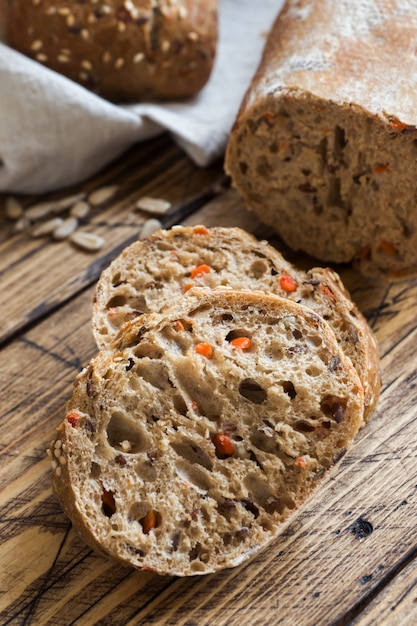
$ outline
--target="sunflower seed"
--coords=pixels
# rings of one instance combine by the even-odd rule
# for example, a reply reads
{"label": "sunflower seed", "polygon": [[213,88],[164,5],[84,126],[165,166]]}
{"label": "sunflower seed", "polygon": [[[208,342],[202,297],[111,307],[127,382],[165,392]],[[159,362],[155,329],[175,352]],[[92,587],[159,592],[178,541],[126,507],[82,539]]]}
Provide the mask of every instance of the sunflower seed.
{"label": "sunflower seed", "polygon": [[23,208],[19,201],[13,196],[6,197],[5,207],[6,215],[8,219],[13,220],[17,220],[22,216],[23,212]]}
{"label": "sunflower seed", "polygon": [[96,234],[78,231],[70,235],[70,241],[79,247],[85,250],[90,251],[96,251],[102,248],[104,244],[104,239]]}
{"label": "sunflower seed", "polygon": [[89,213],[90,211],[90,206],[86,201],[82,200],[80,200],[73,205],[70,210],[70,215],[77,218],[78,219],[82,219],[86,217]]}
{"label": "sunflower seed", "polygon": [[73,217],[69,217],[64,220],[53,232],[53,238],[57,240],[61,240],[65,239],[71,235],[75,231],[78,226],[78,222],[77,218]]}
{"label": "sunflower seed", "polygon": [[51,214],[53,210],[53,206],[51,202],[47,201],[45,202],[39,203],[32,206],[25,211],[25,216],[28,220],[32,221],[36,221],[45,217]]}
{"label": "sunflower seed", "polygon": [[74,194],[52,202],[53,210],[54,214],[60,212],[70,207],[83,200],[86,194],[83,192],[79,192],[81,193]]}
{"label": "sunflower seed", "polygon": [[64,221],[61,217],[55,217],[46,221],[41,223],[32,230],[31,235],[36,238],[48,235],[54,232]]}
{"label": "sunflower seed", "polygon": [[151,235],[156,231],[162,228],[162,225],[160,221],[156,219],[152,218],[147,220],[146,220],[143,225],[138,238],[141,240],[146,238]]}
{"label": "sunflower seed", "polygon": [[118,185],[108,185],[110,186],[105,186],[95,190],[88,197],[88,201],[91,206],[98,206],[105,203],[113,197],[117,191],[119,187]]}
{"label": "sunflower seed", "polygon": [[136,204],[136,208],[152,214],[158,215],[162,215],[166,214],[172,205],[170,202],[162,199],[154,198],[145,196],[139,199]]}

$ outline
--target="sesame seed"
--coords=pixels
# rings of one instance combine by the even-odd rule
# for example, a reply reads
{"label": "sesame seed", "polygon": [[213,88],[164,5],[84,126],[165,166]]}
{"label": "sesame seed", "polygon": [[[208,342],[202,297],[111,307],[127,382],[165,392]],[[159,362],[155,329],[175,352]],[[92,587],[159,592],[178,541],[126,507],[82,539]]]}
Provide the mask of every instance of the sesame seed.
{"label": "sesame seed", "polygon": [[82,39],[87,40],[88,40],[90,36],[90,32],[86,29],[82,29],[80,34],[81,34]]}
{"label": "sesame seed", "polygon": [[125,61],[123,58],[119,57],[115,62],[114,66],[116,70],[120,69],[124,66],[125,62]]}
{"label": "sesame seed", "polygon": [[125,32],[127,28],[126,24],[124,22],[120,21],[119,21],[117,25],[117,28],[119,32]]}
{"label": "sesame seed", "polygon": [[54,471],[57,467],[57,462],[54,460],[51,461],[51,466]]}
{"label": "sesame seed", "polygon": [[38,53],[35,58],[36,58],[37,61],[42,62],[46,62],[48,59],[47,55],[46,55],[42,53]]}
{"label": "sesame seed", "polygon": [[54,444],[54,448],[57,448],[58,449],[62,447],[62,441],[61,439],[57,439]]}
{"label": "sesame seed", "polygon": [[109,63],[111,60],[111,56],[110,52],[106,51],[103,55],[102,58],[103,63]]}
{"label": "sesame seed", "polygon": [[31,48],[31,50],[36,51],[41,49],[43,45],[43,42],[40,40],[36,40],[32,43]]}
{"label": "sesame seed", "polygon": [[55,470],[56,475],[59,477],[60,477],[62,472],[61,467],[57,467]]}
{"label": "sesame seed", "polygon": [[61,63],[68,63],[70,60],[68,56],[60,54],[59,56],[58,54],[57,60]]}
{"label": "sesame seed", "polygon": [[52,6],[48,8],[45,13],[47,14],[45,15],[54,15],[58,12],[57,11],[56,7]]}
{"label": "sesame seed", "polygon": [[187,38],[190,41],[195,42],[199,39],[199,35],[195,32],[194,33],[193,31],[188,33]]}
{"label": "sesame seed", "polygon": [[75,23],[75,18],[73,14],[69,14],[66,20],[66,23],[69,28],[71,28]]}
{"label": "sesame seed", "polygon": [[42,0],[32,0],[33,7],[34,6],[39,6],[41,4]]}
{"label": "sesame seed", "polygon": [[164,40],[161,45],[161,48],[163,52],[168,52],[170,48],[170,42],[168,40]]}
{"label": "sesame seed", "polygon": [[82,68],[87,71],[89,71],[93,69],[93,66],[91,62],[87,60],[83,60],[81,63]]}
{"label": "sesame seed", "polygon": [[87,72],[83,71],[81,72],[80,72],[78,76],[80,80],[85,82],[89,80],[89,74]]}
{"label": "sesame seed", "polygon": [[145,57],[145,54],[142,52],[140,52],[134,55],[133,60],[134,63],[138,63],[142,61]]}
{"label": "sesame seed", "polygon": [[58,448],[54,448],[54,456],[58,458],[60,455],[60,450]]}
{"label": "sesame seed", "polygon": [[62,16],[66,16],[70,14],[71,12],[70,8],[66,7],[62,7],[57,9],[58,14]]}
{"label": "sesame seed", "polygon": [[66,457],[65,457],[61,455],[59,458],[59,463],[62,465],[66,465],[67,462]]}

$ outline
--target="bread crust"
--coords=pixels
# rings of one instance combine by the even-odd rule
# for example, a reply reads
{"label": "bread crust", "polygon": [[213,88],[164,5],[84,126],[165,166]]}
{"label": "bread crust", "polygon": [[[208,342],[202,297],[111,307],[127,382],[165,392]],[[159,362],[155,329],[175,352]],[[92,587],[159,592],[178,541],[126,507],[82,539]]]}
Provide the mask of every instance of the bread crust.
{"label": "bread crust", "polygon": [[[130,324],[119,341],[119,351],[100,353],[77,378],[66,417],[51,447],[54,467],[53,485],[74,525],[90,546],[130,566],[178,576],[205,574],[238,565],[271,542],[302,503],[316,489],[327,470],[343,456],[363,422],[363,394],[359,378],[349,359],[342,353],[328,324],[306,307],[267,293],[246,291],[194,289],[166,314],[150,314]],[[250,338],[250,345],[242,349],[232,343],[236,334]],[[212,346],[211,356],[199,349],[202,344]]]}
{"label": "bread crust", "polygon": [[[393,279],[415,273],[417,266],[417,219],[414,207],[415,151],[417,115],[413,87],[417,64],[414,52],[417,23],[414,4],[408,0],[377,3],[367,0],[359,4],[343,0],[288,0],[271,31],[260,66],[242,104],[228,144],[225,167],[246,204],[265,222],[273,227],[292,249],[301,249],[326,262],[355,262],[362,273]],[[411,60],[405,72],[402,62],[405,58]]]}
{"label": "bread crust", "polygon": [[114,101],[131,101],[147,99],[174,99],[191,97],[201,90],[210,76],[215,56],[217,41],[217,0],[106,0],[98,3],[57,0],[26,1],[22,0],[0,0],[0,20],[6,41],[10,46],[104,97]]}
{"label": "bread crust", "polygon": [[[314,268],[308,272],[298,270],[285,260],[280,253],[266,242],[256,240],[253,236],[239,228],[207,228],[198,226],[159,231],[144,241],[139,241],[126,248],[102,274],[96,287],[93,308],[93,330],[99,349],[109,349],[117,333],[124,323],[143,313],[160,311],[180,298],[191,285],[222,286],[268,291],[308,306],[329,322],[343,351],[352,361],[364,386],[366,419],[370,416],[376,405],[380,390],[379,355],[376,340],[365,319],[353,302],[337,274],[330,269]],[[206,271],[193,277],[195,269],[204,264]],[[291,284],[286,286],[283,277],[289,277]]]}

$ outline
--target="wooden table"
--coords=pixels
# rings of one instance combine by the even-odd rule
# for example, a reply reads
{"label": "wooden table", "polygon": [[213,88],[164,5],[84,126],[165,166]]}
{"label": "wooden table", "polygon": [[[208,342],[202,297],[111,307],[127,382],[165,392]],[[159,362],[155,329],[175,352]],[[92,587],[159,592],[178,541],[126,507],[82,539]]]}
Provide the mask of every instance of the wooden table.
{"label": "wooden table", "polygon": [[[4,198],[0,199],[1,346],[0,497],[0,624],[103,625],[163,624],[188,625],[343,625],[417,624],[417,354],[417,280],[408,280],[391,285],[370,283],[348,268],[338,268],[357,303],[374,328],[381,349],[383,389],[377,413],[360,434],[355,445],[278,540],[250,562],[236,569],[204,577],[179,579],[126,569],[94,554],[76,535],[51,491],[51,473],[45,450],[63,416],[75,375],[96,352],[90,325],[91,304],[94,285],[102,269],[129,243],[136,239],[145,216],[133,210],[137,199],[145,195],[171,200],[172,210],[164,219],[165,227],[174,224],[239,225],[264,238],[269,234],[242,206],[235,192],[228,188],[220,162],[204,170],[196,168],[166,136],[137,146],[93,179],[65,192],[45,196],[53,199],[81,190],[89,192],[108,184],[119,184],[116,196],[103,207],[94,211],[85,228],[105,237],[105,246],[97,253],[86,253],[65,242],[31,238],[27,232],[12,234],[13,224],[5,218]],[[305,267],[311,260],[287,251],[277,239],[272,240],[290,259]],[[25,207],[46,198],[21,198]]]}

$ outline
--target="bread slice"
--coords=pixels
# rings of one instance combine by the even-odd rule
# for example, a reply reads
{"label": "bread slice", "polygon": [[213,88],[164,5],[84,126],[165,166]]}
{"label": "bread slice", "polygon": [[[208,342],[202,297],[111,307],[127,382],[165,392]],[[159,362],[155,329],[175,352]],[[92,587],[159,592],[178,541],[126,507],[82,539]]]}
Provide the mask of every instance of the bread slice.
{"label": "bread slice", "polygon": [[124,250],[102,274],[97,284],[93,309],[93,330],[99,349],[109,348],[117,332],[125,322],[143,313],[160,311],[174,303],[194,284],[212,287],[223,286],[268,291],[308,306],[330,323],[345,354],[350,357],[359,374],[364,389],[366,417],[370,415],[378,400],[380,388],[379,359],[376,341],[365,319],[354,304],[336,273],[329,269],[316,268],[307,273],[297,270],[274,248],[264,241],[257,241],[253,236],[238,228],[210,228],[199,226],[159,231],[144,241],[139,241]]}
{"label": "bread slice", "polygon": [[417,64],[415,49],[417,26],[415,1],[377,2],[366,0],[356,3],[349,0],[288,0],[271,31],[261,64],[242,105],[230,137],[226,155],[226,168],[245,203],[262,220],[273,227],[293,250],[303,250],[325,262],[355,262],[362,273],[392,278],[417,272],[417,213],[415,209],[415,168],[417,133],[417,100],[414,87]]}
{"label": "bread slice", "polygon": [[101,352],[77,378],[68,413],[50,450],[54,457],[54,487],[73,523],[89,545],[131,566],[179,576],[209,573],[240,564],[276,537],[283,524],[320,482],[320,478],[346,451],[363,422],[363,394],[360,380],[349,359],[343,354],[328,324],[308,308],[270,294],[246,291],[194,289],[163,314],[150,314],[128,324],[118,341],[118,352]]}

